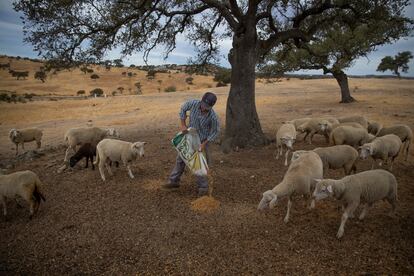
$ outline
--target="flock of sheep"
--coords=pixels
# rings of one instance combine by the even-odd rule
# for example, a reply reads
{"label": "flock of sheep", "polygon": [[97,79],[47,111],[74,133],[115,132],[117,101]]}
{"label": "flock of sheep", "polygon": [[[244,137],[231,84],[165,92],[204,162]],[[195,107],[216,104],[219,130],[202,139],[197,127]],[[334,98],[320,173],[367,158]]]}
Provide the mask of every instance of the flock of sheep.
{"label": "flock of sheep", "polygon": [[[264,192],[258,207],[260,210],[269,207],[273,209],[279,198],[288,197],[287,211],[284,221],[288,223],[293,195],[303,195],[310,200],[309,208],[314,208],[315,201],[330,196],[342,201],[344,210],[340,227],[337,234],[338,239],[343,236],[345,223],[349,217],[353,217],[353,213],[360,204],[364,204],[364,209],[358,218],[363,219],[369,207],[378,200],[387,200],[395,211],[397,196],[397,182],[393,174],[381,169],[373,170],[377,159],[381,167],[383,162],[388,163],[391,172],[394,160],[402,151],[407,161],[411,141],[413,136],[411,129],[405,125],[397,125],[389,127],[384,127],[376,122],[368,121],[364,116],[351,116],[342,118],[303,118],[284,122],[277,132],[276,136],[277,158],[283,155],[283,150],[286,149],[284,165],[288,166],[288,156],[295,142],[298,133],[305,133],[304,142],[309,135],[309,143],[312,143],[313,136],[317,134],[325,136],[327,142],[333,145],[308,151],[301,150],[293,152],[290,164],[282,181],[271,190]],[[112,174],[111,167],[114,162],[118,166],[120,162],[126,167],[130,178],[134,178],[129,165],[134,160],[139,156],[144,156],[144,148],[145,142],[137,142],[133,143],[107,137],[119,138],[119,133],[113,128],[103,129],[96,127],[71,128],[65,134],[64,139],[68,146],[65,155],[65,164],[59,171],[65,169],[68,165],[73,168],[82,158],[86,158],[86,168],[90,159],[94,170],[94,165],[98,164],[101,177],[105,182],[104,166],[110,176]],[[0,197],[5,217],[7,214],[5,198],[14,198],[18,195],[27,201],[30,207],[30,218],[36,213],[41,201],[46,199],[42,193],[41,182],[36,174],[30,171],[21,171],[6,175],[0,175]],[[38,149],[41,145],[42,131],[36,128],[28,129],[12,129],[9,135],[10,139],[16,146],[16,156],[18,153],[18,146],[27,142],[36,141]],[[373,160],[371,170],[351,175],[356,172],[356,164],[359,159],[365,159],[370,156]],[[323,179],[324,172],[330,169],[339,169],[343,168],[346,176],[340,180],[328,179]],[[92,162],[95,155],[97,160]]]}
{"label": "flock of sheep", "polygon": [[[387,200],[392,206],[392,213],[394,213],[397,199],[397,181],[393,174],[381,169],[374,169],[375,162],[380,159],[379,166],[384,162],[389,164],[389,171],[392,171],[393,162],[400,152],[405,153],[405,160],[408,159],[409,149],[413,134],[411,129],[406,125],[399,125],[384,127],[377,122],[369,121],[363,116],[351,116],[340,118],[302,118],[284,122],[277,132],[276,137],[277,150],[276,158],[282,156],[284,147],[286,149],[285,158],[285,165],[288,166],[288,155],[295,141],[298,133],[305,133],[304,142],[309,135],[309,141],[311,145],[313,136],[317,134],[325,136],[327,142],[334,146],[319,148],[310,151],[300,150],[293,152],[290,165],[282,181],[271,190],[265,191],[257,209],[273,208],[279,198],[288,197],[287,212],[284,220],[287,224],[289,219],[293,195],[302,195],[311,200],[309,208],[315,208],[315,199],[319,200],[330,196],[341,201],[344,209],[340,226],[336,238],[341,238],[344,233],[344,227],[347,219],[353,217],[353,213],[359,205],[363,204],[364,208],[359,217],[361,221],[365,216],[369,207],[375,202],[381,200]],[[351,172],[355,173],[357,160],[372,157],[372,165],[371,170],[351,175]],[[323,179],[323,174],[329,169],[339,169],[344,168],[345,177],[337,180],[331,179]]]}
{"label": "flock of sheep", "polygon": [[[144,156],[144,148],[145,142],[137,142],[133,143],[120,140],[107,138],[112,137],[119,138],[119,134],[114,128],[103,129],[96,127],[70,128],[65,134],[64,139],[68,146],[66,151],[64,160],[65,164],[58,172],[63,171],[67,166],[74,167],[79,160],[86,158],[86,167],[88,167],[88,161],[91,161],[93,170],[95,164],[99,164],[99,170],[102,180],[105,181],[104,166],[110,175],[112,175],[111,166],[113,161],[117,166],[121,163],[126,166],[130,178],[134,178],[130,166],[130,162],[136,160],[138,156]],[[37,175],[30,171],[21,171],[5,175],[0,175],[0,199],[3,206],[3,212],[5,217],[7,215],[6,202],[6,198],[14,198],[18,195],[28,202],[30,209],[30,219],[36,213],[40,204],[41,200],[46,201],[45,197],[42,192],[42,184]],[[18,153],[18,147],[20,144],[24,150],[24,143],[36,141],[38,149],[41,147],[41,141],[43,134],[41,130],[37,128],[29,128],[25,129],[12,129],[9,134],[9,138],[16,145],[16,156]],[[78,150],[76,152],[76,146],[80,146]],[[94,156],[96,156],[96,160],[92,161]]]}

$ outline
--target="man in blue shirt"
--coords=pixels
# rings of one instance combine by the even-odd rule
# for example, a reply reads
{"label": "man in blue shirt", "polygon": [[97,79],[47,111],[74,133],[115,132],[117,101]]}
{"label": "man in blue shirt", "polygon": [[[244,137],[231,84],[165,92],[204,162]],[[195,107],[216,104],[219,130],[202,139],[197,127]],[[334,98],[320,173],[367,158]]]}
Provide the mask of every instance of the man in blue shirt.
{"label": "man in blue shirt", "polygon": [[[184,103],[182,106],[179,114],[181,126],[181,131],[185,133],[189,127],[195,128],[200,138],[201,143],[199,151],[205,151],[206,155],[207,163],[210,164],[210,155],[208,147],[208,144],[216,139],[219,133],[219,122],[218,117],[212,108],[218,99],[215,94],[207,91],[203,96],[201,100],[190,100]],[[168,189],[175,189],[179,187],[180,178],[183,173],[185,168],[185,163],[178,154],[176,160],[176,164],[170,175],[167,183],[163,185],[163,188]],[[207,177],[197,176],[198,194],[199,196],[208,195],[208,182]],[[187,116],[186,114],[189,110],[189,124],[187,125],[186,120]]]}

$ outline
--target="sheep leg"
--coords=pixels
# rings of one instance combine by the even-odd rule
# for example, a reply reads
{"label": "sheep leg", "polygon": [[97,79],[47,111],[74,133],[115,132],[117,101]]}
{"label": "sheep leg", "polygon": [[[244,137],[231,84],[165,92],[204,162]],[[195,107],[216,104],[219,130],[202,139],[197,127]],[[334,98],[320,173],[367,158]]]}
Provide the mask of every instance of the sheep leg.
{"label": "sheep leg", "polygon": [[3,206],[3,214],[6,218],[7,214],[6,199],[4,196],[0,196],[1,202]]}
{"label": "sheep leg", "polygon": [[93,161],[93,155],[92,155],[89,157],[90,159],[92,167],[92,170],[96,169],[95,168]]}
{"label": "sheep leg", "polygon": [[306,142],[306,139],[309,134],[309,132],[306,132],[305,137],[304,135],[303,141]]}
{"label": "sheep leg", "polygon": [[89,157],[88,156],[84,159],[86,159],[86,163],[85,168],[88,168]]}
{"label": "sheep leg", "polygon": [[359,204],[359,202],[353,202],[350,204],[348,204],[343,214],[341,219],[341,223],[337,233],[337,238],[339,239],[343,236],[344,232],[344,229],[346,221],[347,221],[350,213],[351,215]]}
{"label": "sheep leg", "polygon": [[15,143],[16,147],[16,154],[15,154],[17,157],[18,153],[18,143]]}
{"label": "sheep leg", "polygon": [[325,132],[324,134],[326,142],[327,143],[329,144],[329,135]]}
{"label": "sheep leg", "polygon": [[37,141],[36,144],[37,142],[37,148],[39,149],[41,146],[41,141]]}
{"label": "sheep leg", "polygon": [[397,200],[396,197],[392,197],[394,198],[386,198],[387,201],[392,205],[392,209],[389,213],[390,216],[393,216],[395,214],[396,204]]}
{"label": "sheep leg", "polygon": [[288,223],[290,214],[290,212],[292,204],[291,198],[289,196],[287,207],[287,212],[285,217],[284,220],[285,223]]}
{"label": "sheep leg", "polygon": [[32,219],[35,211],[34,212],[35,208],[35,202],[31,197],[29,200],[30,210],[29,220],[30,219]]}
{"label": "sheep leg", "polygon": [[127,168],[128,174],[131,179],[134,179],[134,175],[132,173],[130,166],[127,162],[124,162],[124,164]]}
{"label": "sheep leg", "polygon": [[311,209],[315,208],[315,199],[311,197],[310,200],[310,204],[308,208],[308,209],[312,210]]}
{"label": "sheep leg", "polygon": [[22,143],[22,149],[25,150],[24,143]]}
{"label": "sheep leg", "polygon": [[274,154],[275,156],[276,161],[278,158],[279,160],[279,151],[280,153],[279,145],[276,145],[276,149]]}
{"label": "sheep leg", "polygon": [[110,165],[109,167],[109,163],[107,160],[105,163],[105,166],[107,170],[109,175],[112,176],[113,176],[113,174]]}
{"label": "sheep leg", "polygon": [[67,163],[69,160],[70,150],[74,150],[72,151],[76,152],[74,148],[71,146],[69,146],[66,151],[65,154],[64,162]]}
{"label": "sheep leg", "polygon": [[313,131],[310,133],[310,137],[309,144],[312,144],[312,140],[315,133],[315,131]]}
{"label": "sheep leg", "polygon": [[405,152],[406,150],[405,157],[405,161],[408,161],[409,149],[411,141],[410,140],[406,140],[405,144],[406,142]]}
{"label": "sheep leg", "polygon": [[289,165],[288,164],[287,159],[288,159],[288,155],[290,151],[290,150],[288,147],[285,155],[285,166]]}
{"label": "sheep leg", "polygon": [[394,160],[396,157],[396,156],[392,157],[390,159],[390,165],[389,170],[392,171]]}
{"label": "sheep leg", "polygon": [[367,213],[368,209],[368,208],[372,206],[372,204],[367,204],[369,203],[365,204],[363,209],[359,217],[359,220],[363,220],[365,217]]}
{"label": "sheep leg", "polygon": [[98,161],[100,161],[98,165],[100,174],[103,181],[106,181],[104,173],[104,163],[105,161],[101,159]]}

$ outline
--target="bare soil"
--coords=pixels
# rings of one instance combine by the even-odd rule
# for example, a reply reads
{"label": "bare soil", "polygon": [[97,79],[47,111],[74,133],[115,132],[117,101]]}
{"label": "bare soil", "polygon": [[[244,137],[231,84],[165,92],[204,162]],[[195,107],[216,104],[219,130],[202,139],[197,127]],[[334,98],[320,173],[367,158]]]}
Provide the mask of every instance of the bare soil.
{"label": "bare soil", "polygon": [[[8,219],[0,217],[0,274],[158,274],[211,274],[215,275],[244,274],[414,274],[414,268],[414,158],[412,150],[408,162],[398,159],[393,170],[399,184],[399,203],[396,217],[387,216],[390,206],[384,202],[376,203],[364,220],[350,219],[346,225],[344,237],[339,241],[336,237],[341,215],[338,203],[333,200],[318,201],[314,210],[307,210],[303,198],[296,198],[293,203],[291,220],[287,225],[283,221],[287,201],[283,198],[274,210],[262,212],[255,210],[263,192],[275,186],[283,177],[287,169],[281,160],[273,159],[274,144],[259,148],[247,148],[224,155],[217,144],[212,146],[214,191],[213,195],[220,205],[214,212],[197,212],[190,207],[198,197],[194,179],[189,173],[183,175],[180,189],[171,193],[160,189],[174,164],[176,154],[169,141],[178,128],[177,112],[184,99],[200,97],[200,92],[193,92],[78,101],[38,102],[23,104],[0,104],[0,162],[3,166],[16,162],[11,171],[30,169],[38,174],[43,183],[47,201],[41,205],[39,213],[30,222],[26,204],[20,200],[24,208],[20,208],[11,200]],[[354,96],[359,102],[347,105],[339,104],[338,88],[333,80],[300,81],[291,80],[272,84],[257,83],[257,106],[263,129],[271,137],[283,120],[311,116],[336,116],[361,114],[385,124],[404,123],[414,128],[414,81],[378,80],[351,80],[351,87],[359,86]],[[61,174],[55,173],[64,158],[63,135],[66,129],[76,126],[85,126],[88,120],[99,126],[115,126],[121,130],[122,139],[130,141],[147,141],[145,157],[132,165],[136,179],[130,180],[124,167],[113,169],[115,175],[103,183],[97,170],[83,168],[83,161],[76,167]],[[8,129],[30,125],[41,127],[45,132],[43,155],[32,160],[19,160],[14,157],[14,148],[8,139]],[[213,89],[220,97],[216,108],[224,127],[224,113],[228,88]],[[316,135],[314,145],[309,145],[299,141],[293,146],[297,149],[309,149],[327,145],[322,137]],[[359,161],[358,171],[370,169],[371,161]],[[343,176],[343,171],[328,171],[326,177],[339,178]],[[26,150],[34,149],[34,144],[26,144]]]}

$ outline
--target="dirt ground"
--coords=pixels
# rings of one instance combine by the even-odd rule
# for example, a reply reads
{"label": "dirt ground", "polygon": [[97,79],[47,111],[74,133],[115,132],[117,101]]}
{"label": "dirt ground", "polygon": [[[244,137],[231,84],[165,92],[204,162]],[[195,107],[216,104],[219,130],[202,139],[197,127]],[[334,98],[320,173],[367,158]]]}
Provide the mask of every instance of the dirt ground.
{"label": "dirt ground", "polygon": [[[22,104],[0,104],[0,167],[17,162],[12,171],[29,169],[37,173],[44,184],[44,192],[47,199],[34,219],[29,222],[27,206],[20,200],[24,208],[19,208],[14,202],[10,202],[8,220],[0,217],[0,274],[158,274],[208,274],[219,275],[242,274],[270,275],[283,274],[414,274],[414,268],[414,157],[411,149],[408,163],[398,158],[393,171],[399,183],[399,203],[396,217],[387,216],[390,206],[384,202],[376,203],[363,222],[351,218],[347,223],[344,238],[337,240],[336,233],[340,223],[341,212],[334,200],[317,201],[315,210],[305,209],[305,200],[298,198],[294,199],[290,223],[283,223],[287,200],[283,198],[274,210],[262,212],[255,210],[263,192],[274,187],[283,177],[287,169],[281,160],[273,159],[274,144],[259,148],[248,148],[224,155],[217,144],[212,145],[213,166],[211,172],[214,188],[213,195],[221,204],[213,213],[199,213],[191,210],[191,202],[197,198],[194,179],[188,172],[183,176],[180,189],[174,192],[167,192],[160,189],[173,166],[176,154],[169,141],[177,130],[178,124],[177,114],[181,103],[187,99],[201,97],[201,92],[177,92],[148,95],[85,100],[39,101]],[[258,83],[256,100],[259,116],[265,133],[272,137],[283,120],[311,116],[336,116],[360,114],[387,124],[404,123],[414,129],[414,81],[351,79],[350,85],[358,102],[346,105],[339,104],[338,88],[334,80],[291,80],[270,84]],[[84,169],[82,160],[77,168],[60,173],[56,173],[64,157],[63,134],[70,127],[85,126],[89,119],[95,126],[113,126],[119,128],[123,139],[129,141],[147,141],[145,156],[132,165],[136,179],[130,180],[124,167],[114,169],[115,175],[105,183],[101,181],[98,170]],[[43,155],[39,159],[18,161],[14,156],[14,147],[7,138],[10,127],[36,126],[44,130]],[[223,125],[228,88],[212,89],[219,97],[216,109]],[[309,149],[327,145],[320,136],[316,136],[314,145],[304,144],[301,140],[294,145],[295,149]],[[368,170],[371,164],[369,160],[359,162],[358,171]],[[341,178],[344,171],[328,171],[326,177]],[[26,150],[34,149],[35,144],[26,144]]]}

